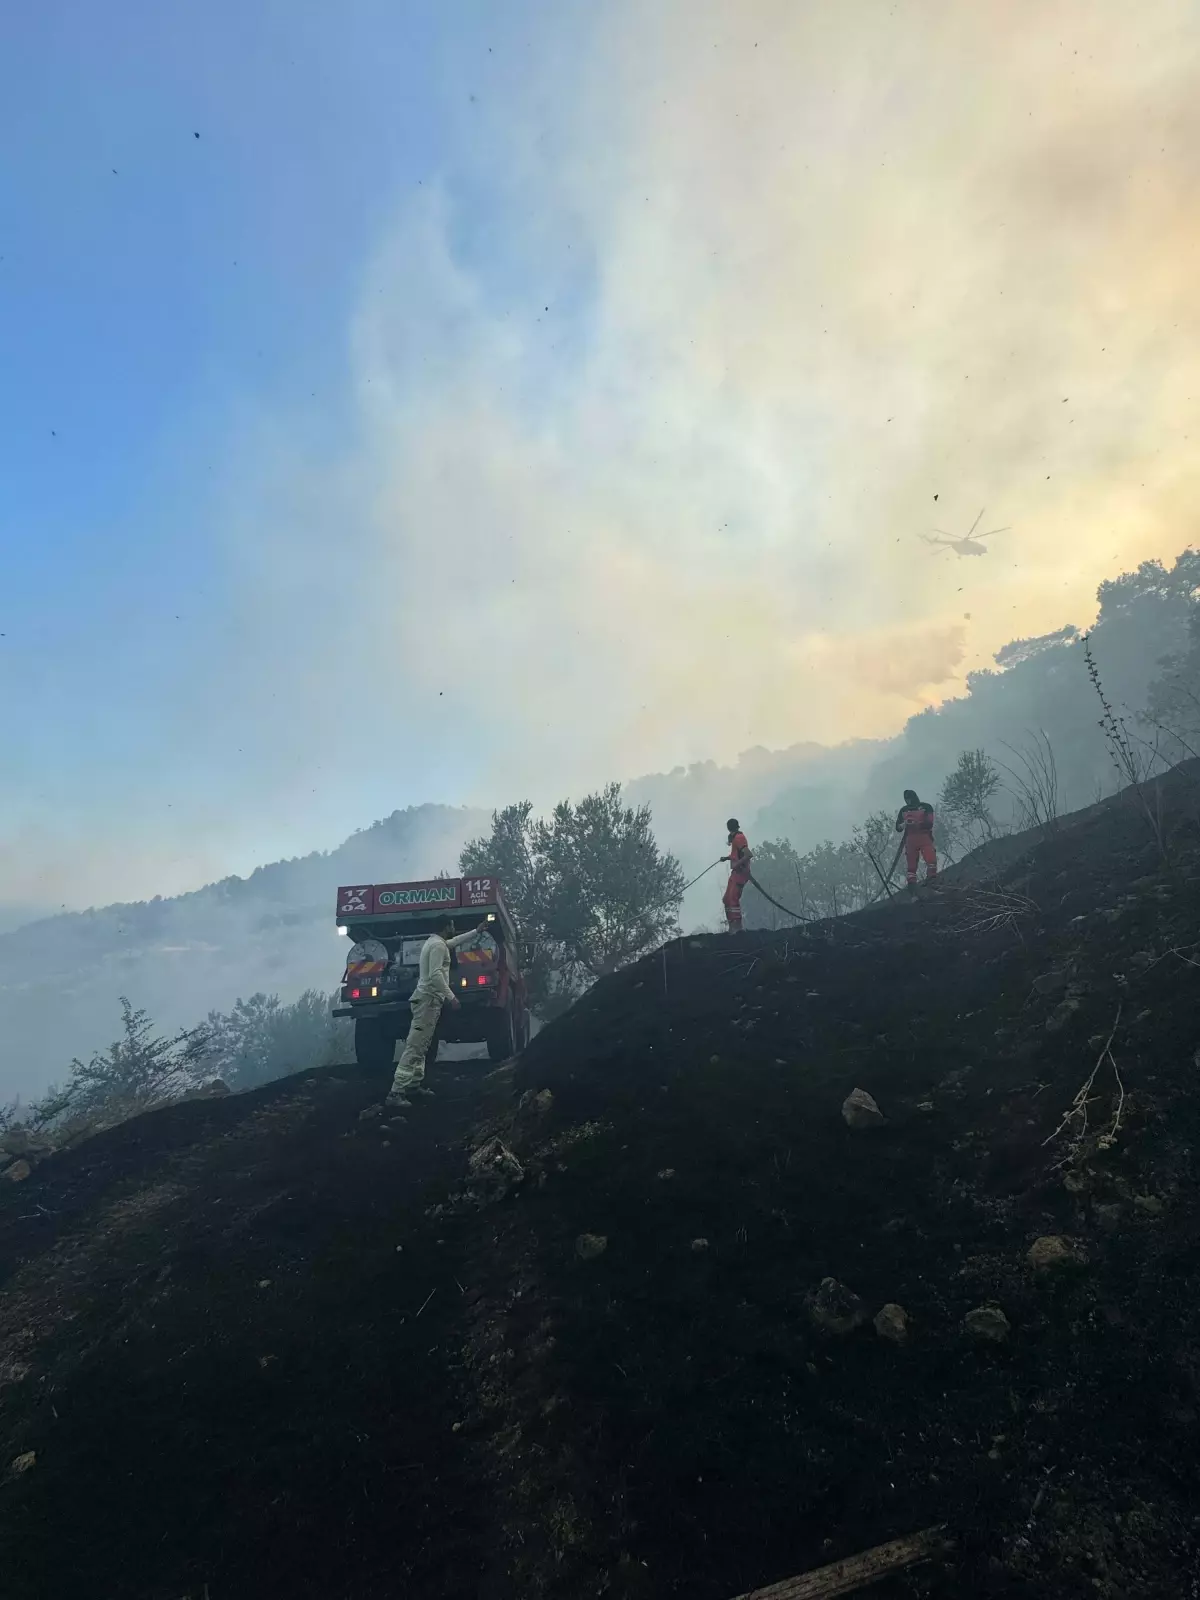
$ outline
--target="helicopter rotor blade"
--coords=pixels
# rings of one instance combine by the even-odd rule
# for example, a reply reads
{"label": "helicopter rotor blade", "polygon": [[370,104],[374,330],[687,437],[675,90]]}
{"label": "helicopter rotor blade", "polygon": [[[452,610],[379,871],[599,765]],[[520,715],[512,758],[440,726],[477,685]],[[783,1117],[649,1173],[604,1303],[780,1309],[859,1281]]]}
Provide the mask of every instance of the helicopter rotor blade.
{"label": "helicopter rotor blade", "polygon": [[980,512],[968,531],[966,538],[969,539],[973,536],[976,528],[984,513],[985,508],[981,508]]}
{"label": "helicopter rotor blade", "polygon": [[1011,525],[999,528],[974,535],[975,539],[983,539],[1005,531],[1010,531]]}

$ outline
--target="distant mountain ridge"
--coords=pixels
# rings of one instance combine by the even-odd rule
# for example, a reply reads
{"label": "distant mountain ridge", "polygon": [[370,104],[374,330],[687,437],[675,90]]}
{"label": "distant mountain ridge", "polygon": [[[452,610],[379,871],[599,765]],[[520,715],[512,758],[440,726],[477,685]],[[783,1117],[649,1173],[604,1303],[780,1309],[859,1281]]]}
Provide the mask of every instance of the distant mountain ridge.
{"label": "distant mountain ridge", "polygon": [[335,889],[346,882],[426,877],[455,867],[463,843],[489,827],[487,811],[428,804],[397,811],[352,835],[333,850],[263,865],[245,878],[230,877],[178,896],[53,915],[0,934],[0,1099],[35,1095],[61,1075],[73,1055],[86,1056],[116,1035],[121,993],[148,1011],[163,1030],[192,1026],[213,1009],[227,1010],[237,998],[262,990],[289,999],[308,987],[331,990],[339,979],[342,954],[333,917]]}

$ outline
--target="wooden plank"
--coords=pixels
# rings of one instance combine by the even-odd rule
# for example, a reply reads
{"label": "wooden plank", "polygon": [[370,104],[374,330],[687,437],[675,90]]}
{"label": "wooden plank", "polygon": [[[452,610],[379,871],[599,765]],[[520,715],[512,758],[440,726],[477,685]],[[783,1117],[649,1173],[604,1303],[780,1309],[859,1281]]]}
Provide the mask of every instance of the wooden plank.
{"label": "wooden plank", "polygon": [[952,1543],[942,1526],[936,1526],[873,1548],[867,1551],[768,1587],[735,1597],[735,1600],[829,1600],[853,1593],[888,1576],[927,1559],[949,1548]]}

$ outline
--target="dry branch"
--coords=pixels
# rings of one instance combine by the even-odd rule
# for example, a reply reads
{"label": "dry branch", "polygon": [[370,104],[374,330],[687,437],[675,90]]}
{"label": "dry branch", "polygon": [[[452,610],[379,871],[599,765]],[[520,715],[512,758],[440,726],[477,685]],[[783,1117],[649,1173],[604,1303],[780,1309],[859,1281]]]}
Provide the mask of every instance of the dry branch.
{"label": "dry branch", "polygon": [[953,1544],[946,1534],[944,1526],[935,1526],[771,1586],[738,1596],[735,1600],[827,1600],[854,1593],[882,1579],[945,1551]]}

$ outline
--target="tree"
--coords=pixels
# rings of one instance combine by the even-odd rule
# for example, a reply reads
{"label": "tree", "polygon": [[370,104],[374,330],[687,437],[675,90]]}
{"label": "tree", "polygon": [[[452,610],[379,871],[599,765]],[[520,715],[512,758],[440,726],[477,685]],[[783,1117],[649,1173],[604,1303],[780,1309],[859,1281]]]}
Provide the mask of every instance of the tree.
{"label": "tree", "polygon": [[523,801],[492,813],[492,830],[490,835],[469,841],[460,854],[459,871],[466,876],[494,873],[499,879],[518,924],[520,939],[519,955],[531,1007],[544,1016],[560,1008],[562,955],[551,947],[548,934],[544,873],[535,851],[535,822],[531,801]]}
{"label": "tree", "polygon": [[653,835],[650,808],[624,806],[619,783],[612,783],[575,804],[562,800],[547,819],[535,819],[528,800],[493,814],[492,835],[469,842],[460,856],[460,871],[466,876],[493,870],[501,880],[522,934],[521,957],[533,1007],[544,1015],[559,1009],[593,980],[639,957],[675,932],[684,883],[683,871],[673,855],[661,853]]}
{"label": "tree", "polygon": [[[802,859],[789,840],[764,841],[755,847],[752,864],[754,878],[772,898],[784,906],[808,914],[801,874]],[[794,926],[797,919],[778,909],[750,886],[744,893],[742,904],[745,926],[750,929],[775,929]]]}
{"label": "tree", "polygon": [[894,817],[885,809],[871,814],[852,829],[851,846],[858,859],[855,887],[864,905],[885,892],[885,881],[896,855],[897,838]]}
{"label": "tree", "polygon": [[70,1064],[67,1086],[53,1090],[32,1108],[34,1121],[41,1124],[69,1117],[93,1117],[102,1114],[107,1121],[122,1120],[147,1108],[154,1101],[173,1098],[198,1085],[211,1042],[205,1028],[182,1030],[169,1038],[154,1034],[154,1026],[145,1009],[134,1010],[128,998],[121,996],[122,1037],[85,1063],[76,1057]]}
{"label": "tree", "polygon": [[290,1005],[281,1005],[278,996],[256,993],[247,1000],[239,998],[229,1014],[210,1012],[205,1025],[210,1037],[212,1071],[232,1088],[245,1089],[294,1073],[349,1059],[352,1051],[349,1023],[330,1014],[337,997],[309,989]]}
{"label": "tree", "polygon": [[997,828],[989,803],[1001,786],[1000,772],[989,760],[983,748],[960,753],[955,769],[945,781],[939,801],[939,810],[947,815],[954,824],[963,831],[974,846],[995,836]]}

